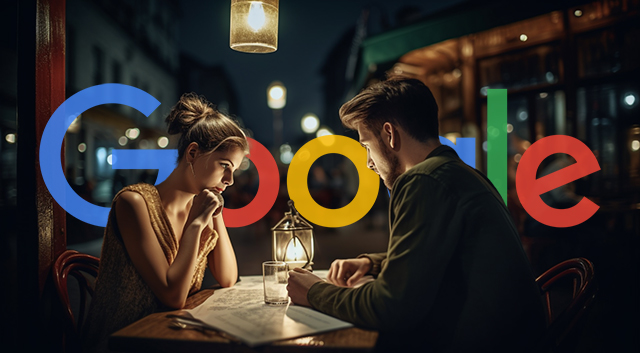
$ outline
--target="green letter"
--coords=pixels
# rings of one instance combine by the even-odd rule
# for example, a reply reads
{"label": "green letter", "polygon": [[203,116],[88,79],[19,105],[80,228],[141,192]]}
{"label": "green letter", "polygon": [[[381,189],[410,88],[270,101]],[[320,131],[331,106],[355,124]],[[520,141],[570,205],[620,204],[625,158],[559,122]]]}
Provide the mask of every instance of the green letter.
{"label": "green letter", "polygon": [[507,201],[507,104],[507,89],[488,89],[487,106],[488,113],[487,116],[487,175],[502,197],[506,205]]}

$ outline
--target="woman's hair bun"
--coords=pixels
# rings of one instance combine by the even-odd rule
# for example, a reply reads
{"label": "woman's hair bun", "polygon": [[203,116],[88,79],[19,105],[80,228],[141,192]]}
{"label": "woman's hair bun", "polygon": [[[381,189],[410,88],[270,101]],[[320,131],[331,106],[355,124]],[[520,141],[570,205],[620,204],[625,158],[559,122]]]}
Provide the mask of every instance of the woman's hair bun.
{"label": "woman's hair bun", "polygon": [[215,115],[216,111],[212,103],[211,103],[204,97],[191,92],[183,94],[178,101],[173,107],[165,120],[168,126],[168,134],[177,134],[182,133],[188,130],[200,120],[210,116]]}

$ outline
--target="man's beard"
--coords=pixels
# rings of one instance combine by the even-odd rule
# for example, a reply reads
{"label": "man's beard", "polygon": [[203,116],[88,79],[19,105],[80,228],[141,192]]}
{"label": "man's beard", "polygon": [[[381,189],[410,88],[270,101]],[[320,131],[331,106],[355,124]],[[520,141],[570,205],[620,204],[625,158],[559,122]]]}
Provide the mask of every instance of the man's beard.
{"label": "man's beard", "polygon": [[402,174],[400,167],[399,159],[385,146],[383,153],[383,157],[385,160],[387,176],[382,180],[387,188],[387,189],[391,190],[393,185],[398,177]]}

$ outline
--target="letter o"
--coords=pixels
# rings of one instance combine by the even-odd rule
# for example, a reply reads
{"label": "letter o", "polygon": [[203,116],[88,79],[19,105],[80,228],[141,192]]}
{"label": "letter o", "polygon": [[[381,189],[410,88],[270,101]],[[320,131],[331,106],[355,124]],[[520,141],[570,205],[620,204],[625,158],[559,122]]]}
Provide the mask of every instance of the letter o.
{"label": "letter o", "polygon": [[[326,227],[341,227],[354,223],[366,215],[375,202],[379,188],[379,178],[377,174],[366,167],[367,156],[366,151],[359,143],[348,137],[336,135],[318,137],[303,145],[293,158],[290,164],[287,177],[287,185],[290,198],[294,201],[297,209],[305,218],[314,223]],[[328,209],[317,204],[310,194],[307,183],[307,177],[313,162],[322,156],[331,153],[341,154],[353,162],[359,174],[359,187],[355,198],[347,205],[338,209]]]}
{"label": "letter o", "polygon": [[279,191],[280,179],[279,173],[276,162],[266,147],[265,147],[257,141],[248,137],[250,148],[250,153],[249,157],[256,167],[259,175],[259,187],[256,195],[250,203],[242,208],[236,209],[223,208],[223,218],[227,227],[242,227],[253,223],[259,220],[268,213],[275,202]]}

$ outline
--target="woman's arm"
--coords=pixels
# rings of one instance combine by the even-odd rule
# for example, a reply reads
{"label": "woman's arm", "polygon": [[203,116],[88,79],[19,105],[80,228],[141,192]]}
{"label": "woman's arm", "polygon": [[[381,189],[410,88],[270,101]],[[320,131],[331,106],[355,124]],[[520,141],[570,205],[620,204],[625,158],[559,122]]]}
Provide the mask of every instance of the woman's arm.
{"label": "woman's arm", "polygon": [[216,245],[213,251],[208,256],[208,267],[219,284],[223,287],[228,287],[232,286],[236,283],[238,276],[238,272],[237,263],[233,247],[226,229],[222,215],[213,218],[213,226],[219,237]]}
{"label": "woman's arm", "polygon": [[173,263],[169,265],[151,225],[146,203],[141,195],[134,192],[125,192],[121,194],[115,205],[116,215],[119,229],[123,239],[125,247],[136,269],[162,303],[173,308],[182,308],[187,298],[196,264],[200,240],[200,235],[207,223],[207,217],[211,217],[218,199],[203,192],[194,199],[192,208],[180,239],[178,251]]}

